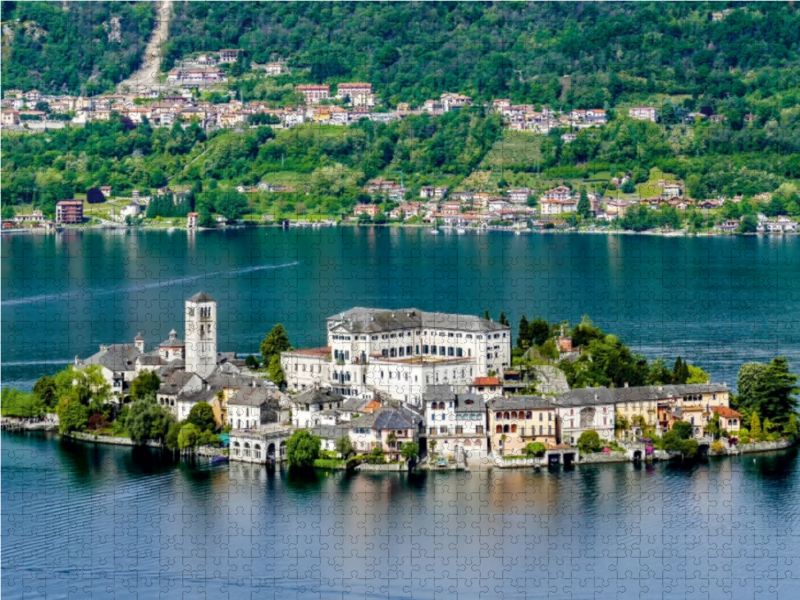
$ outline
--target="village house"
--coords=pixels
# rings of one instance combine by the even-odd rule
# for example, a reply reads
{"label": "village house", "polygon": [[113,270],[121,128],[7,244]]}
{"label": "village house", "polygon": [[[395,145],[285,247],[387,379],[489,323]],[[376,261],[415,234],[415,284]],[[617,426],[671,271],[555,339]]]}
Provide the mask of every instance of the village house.
{"label": "village house", "polygon": [[[638,419],[648,426],[653,427],[659,435],[669,430],[674,420],[686,420],[693,424],[691,410],[684,416],[683,410],[699,407],[705,408],[704,412],[708,413],[707,407],[712,406],[730,407],[730,392],[725,384],[709,384],[665,385],[633,387],[625,386],[612,390],[617,413],[623,416],[632,424]],[[636,435],[641,434],[641,428],[632,427],[632,432]]]}
{"label": "village house", "polygon": [[236,430],[258,430],[262,425],[279,422],[280,411],[277,388],[248,386],[238,389],[230,397],[227,402],[227,425]]}
{"label": "village house", "polygon": [[682,189],[681,185],[674,183],[664,184],[663,188],[662,197],[668,198],[677,197],[682,195]]}
{"label": "village house", "polygon": [[530,195],[530,188],[517,188],[515,189],[511,189],[506,192],[511,203],[516,204],[526,204],[528,199]]}
{"label": "village house", "polygon": [[34,210],[30,213],[24,214],[17,214],[12,218],[8,220],[16,223],[45,223],[47,219],[44,214],[41,210]]}
{"label": "village house", "polygon": [[653,122],[657,122],[658,115],[657,113],[657,109],[652,107],[634,107],[629,109],[628,113],[629,117],[638,120],[648,120]]}
{"label": "village house", "polygon": [[[344,396],[370,396],[378,391],[393,399],[420,406],[422,396],[429,385],[442,384],[465,386],[477,377],[487,376],[488,372],[506,368],[510,363],[510,327],[472,316],[425,312],[412,308],[389,310],[358,307],[327,319],[327,338],[333,354],[329,359],[330,377],[323,385]],[[297,389],[303,363],[318,365],[319,359],[309,360],[297,351],[282,353],[281,360],[289,389]]]}
{"label": "village house", "polygon": [[235,63],[238,59],[240,53],[243,51],[239,49],[223,49],[219,51],[219,64],[228,64]]}
{"label": "village house", "polygon": [[470,97],[456,93],[443,93],[440,97],[442,108],[444,112],[448,112],[451,110],[458,109],[472,104],[472,100]]}
{"label": "village house", "polygon": [[356,106],[371,107],[375,105],[375,98],[372,89],[372,85],[368,83],[342,83],[338,85],[336,98],[340,100],[346,100],[349,105]]}
{"label": "village house", "polygon": [[73,200],[63,200],[56,203],[56,223],[61,224],[81,224],[83,221],[83,200],[71,199]]}
{"label": "village house", "polygon": [[422,112],[428,113],[432,115],[440,115],[445,112],[443,103],[437,100],[429,99],[424,102],[421,108]]}
{"label": "village house", "polygon": [[[424,426],[424,418],[408,407],[400,406],[394,408],[382,408],[370,414],[363,415],[350,422],[350,437],[352,446],[357,452],[366,453],[377,447],[381,449],[383,453],[395,458],[400,454],[403,444],[411,442],[418,443]],[[390,441],[390,435],[395,439]]]}
{"label": "village house", "polygon": [[330,89],[328,85],[304,84],[295,86],[295,91],[302,93],[304,97],[306,104],[317,104],[322,101],[330,98]]}
{"label": "village house", "polygon": [[338,412],[345,398],[330,389],[314,387],[289,398],[289,404],[291,411],[291,422],[294,427],[307,428],[322,425],[335,425],[338,421]]}
{"label": "village house", "polygon": [[18,110],[8,109],[3,109],[1,115],[2,113],[2,126],[14,126],[20,124],[20,116]]}
{"label": "village house", "polygon": [[366,215],[371,218],[375,218],[380,212],[380,206],[373,204],[356,204],[353,209],[354,216],[359,217],[362,215]]}
{"label": "village house", "polygon": [[494,376],[489,376],[487,377],[478,377],[470,384],[469,389],[471,393],[479,395],[487,400],[503,394],[503,389],[502,384],[498,378]]}
{"label": "village house", "polygon": [[423,398],[425,408],[428,446],[435,440],[436,444],[435,451],[445,454],[454,454],[462,452],[469,458],[481,459],[486,457],[489,452],[486,427],[486,402],[481,395],[470,393],[457,393],[452,386],[437,385],[428,387]]}
{"label": "village house", "polygon": [[552,446],[558,444],[560,439],[559,424],[556,413],[556,407],[547,399],[536,396],[512,396],[503,398],[497,398],[488,402],[487,409],[491,451],[497,455],[524,455],[527,444],[537,442]]}
{"label": "village house", "polygon": [[228,80],[220,69],[173,69],[168,74],[167,79],[167,83],[171,85],[205,85],[223,82]]}
{"label": "village house", "polygon": [[563,200],[548,200],[546,199],[539,202],[540,212],[541,216],[550,216],[576,212],[578,203],[578,201],[573,199]]}
{"label": "village house", "polygon": [[736,433],[741,429],[742,423],[742,414],[726,406],[709,406],[712,413],[719,415],[719,427],[731,433]]}
{"label": "village house", "polygon": [[285,72],[285,67],[283,63],[277,62],[271,62],[264,65],[264,69],[265,73],[269,76],[279,76]]}
{"label": "village house", "polygon": [[575,389],[552,400],[556,408],[556,413],[562,439],[571,445],[576,445],[580,437],[584,432],[592,430],[597,432],[602,440],[613,440],[615,428],[615,397],[606,387]]}
{"label": "village house", "polygon": [[425,199],[442,200],[446,196],[448,189],[446,186],[423,186],[420,190],[420,197]]}

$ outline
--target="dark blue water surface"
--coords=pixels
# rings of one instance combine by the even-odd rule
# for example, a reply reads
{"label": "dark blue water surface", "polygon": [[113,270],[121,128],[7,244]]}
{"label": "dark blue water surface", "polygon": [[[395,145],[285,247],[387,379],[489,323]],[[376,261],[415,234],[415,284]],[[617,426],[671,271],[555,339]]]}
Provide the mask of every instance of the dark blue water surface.
{"label": "dark blue water surface", "polygon": [[59,598],[589,598],[593,599],[690,598],[796,598],[800,576],[800,472],[797,451],[720,459],[688,466],[678,464],[582,466],[574,470],[415,474],[399,473],[346,475],[341,472],[302,474],[237,463],[222,466],[176,463],[156,451],[62,441],[39,434],[2,434],[2,598]]}
{"label": "dark blue water surface", "polygon": [[141,330],[149,346],[164,340],[173,327],[183,336],[182,301],[201,288],[219,300],[219,347],[224,351],[255,352],[262,337],[277,322],[283,322],[295,347],[324,344],[324,319],[352,306],[401,307],[480,314],[488,308],[495,319],[503,309],[515,330],[520,314],[577,322],[584,314],[650,358],[682,355],[710,372],[714,380],[734,384],[740,363],[786,355],[796,365],[800,360],[800,237],[667,238],[652,236],[592,235],[431,234],[426,230],[342,227],[318,230],[259,229],[201,232],[189,237],[186,232],[66,233],[55,236],[5,235],[2,240],[2,374],[3,384],[29,387],[43,372],[55,372],[75,357],[95,353],[99,343],[129,342]]}

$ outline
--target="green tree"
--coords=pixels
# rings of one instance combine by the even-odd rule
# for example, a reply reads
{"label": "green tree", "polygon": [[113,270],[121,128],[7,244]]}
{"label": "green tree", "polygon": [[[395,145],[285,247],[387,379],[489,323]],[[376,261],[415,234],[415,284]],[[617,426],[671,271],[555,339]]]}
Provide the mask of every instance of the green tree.
{"label": "green tree", "polygon": [[678,356],[675,362],[672,373],[672,381],[676,384],[685,384],[688,377],[688,370],[683,362],[682,357]]}
{"label": "green tree", "polygon": [[32,390],[35,396],[42,400],[47,407],[55,407],[58,401],[57,392],[57,387],[54,379],[50,376],[44,375],[35,383]]}
{"label": "green tree", "polygon": [[498,321],[499,324],[508,326],[509,322],[507,317],[504,312],[502,310],[499,316]]}
{"label": "green tree", "polygon": [[760,415],[775,422],[784,423],[790,414],[796,412],[797,402],[794,396],[798,391],[797,383],[798,377],[789,371],[787,358],[779,357],[774,359],[767,365],[756,363],[747,363],[740,368],[738,382],[739,395],[737,399],[737,409],[742,410],[756,412]]}
{"label": "green tree", "polygon": [[44,401],[34,393],[26,393],[15,388],[3,388],[0,394],[0,405],[2,408],[2,416],[25,418],[33,418],[38,417],[44,414],[46,407]]}
{"label": "green tree", "polygon": [[589,218],[591,215],[591,206],[585,186],[581,186],[580,190],[580,194],[579,201],[577,207],[577,212],[581,217],[585,218]]}
{"label": "green tree", "polygon": [[408,462],[416,459],[419,453],[419,448],[417,443],[413,442],[407,442],[402,444],[401,451],[401,456]]}
{"label": "green tree", "polygon": [[719,414],[715,412],[709,421],[706,427],[706,432],[714,438],[712,439],[718,440],[721,435],[722,428],[720,424],[720,419]]}
{"label": "green tree", "polygon": [[671,383],[673,380],[673,372],[668,369],[664,360],[659,358],[651,363],[648,375],[648,385],[662,385]]}
{"label": "green tree", "polygon": [[281,352],[289,350],[291,346],[287,332],[282,324],[278,322],[260,344],[260,352],[264,360],[264,364],[269,365],[273,356],[280,356]]}
{"label": "green tree", "polygon": [[338,453],[345,459],[349,458],[353,453],[353,448],[351,440],[348,436],[342,436],[335,441],[335,447]]}
{"label": "green tree", "polygon": [[788,417],[783,431],[785,435],[786,435],[792,439],[796,439],[798,436],[798,424],[797,417],[795,413],[791,413]]}
{"label": "green tree", "polygon": [[750,435],[757,441],[762,434],[761,427],[761,420],[758,416],[757,412],[753,411],[753,413],[750,417]]}
{"label": "green tree", "polygon": [[202,430],[192,423],[188,422],[181,427],[177,437],[177,444],[179,449],[182,450],[189,448],[193,448],[199,445],[202,434]]}
{"label": "green tree", "polygon": [[545,320],[538,316],[536,319],[532,321],[528,327],[528,339],[531,345],[537,346],[541,346],[547,342],[550,337],[550,324]]}
{"label": "green tree", "polygon": [[615,421],[615,429],[618,435],[622,432],[628,431],[631,427],[631,423],[625,415],[619,412],[616,412]]}
{"label": "green tree", "polygon": [[245,363],[249,369],[257,369],[259,366],[259,362],[256,358],[256,357],[251,354],[245,359]]}
{"label": "green tree", "polygon": [[635,192],[636,190],[635,185],[632,179],[629,179],[623,184],[621,189],[623,193],[628,194],[636,193]]}
{"label": "green tree", "polygon": [[295,467],[307,468],[313,466],[315,460],[319,457],[321,446],[321,442],[320,438],[305,430],[296,430],[286,442],[286,455],[290,466]]}
{"label": "green tree", "polygon": [[688,376],[686,382],[688,384],[702,384],[710,382],[710,374],[699,367],[695,366],[696,365],[685,364],[685,366],[688,371]]}
{"label": "green tree", "polygon": [[186,419],[186,422],[195,425],[200,432],[208,430],[215,430],[216,424],[212,406],[206,402],[197,402],[191,409],[189,414]]}
{"label": "green tree", "polygon": [[134,400],[142,399],[147,396],[152,394],[156,394],[160,386],[161,381],[157,374],[152,371],[141,371],[131,383],[130,391],[131,395]]}
{"label": "green tree", "polygon": [[523,350],[527,349],[530,345],[529,330],[529,325],[526,316],[523,314],[520,319],[517,340],[517,346]]}
{"label": "green tree", "polygon": [[744,216],[740,222],[738,233],[756,233],[758,229],[758,222],[757,218],[753,215],[749,214]]}
{"label": "green tree", "polygon": [[587,454],[590,453],[599,452],[603,447],[599,434],[593,430],[589,430],[582,433],[578,440],[578,447],[581,453]]}
{"label": "green tree", "polygon": [[743,410],[748,411],[756,407],[759,382],[767,368],[765,364],[752,362],[743,364],[740,368],[738,373],[737,386],[738,394],[736,398],[735,406],[739,411]]}
{"label": "green tree", "polygon": [[233,191],[222,194],[214,204],[217,213],[223,216],[229,221],[235,221],[241,218],[248,210],[248,206],[246,197],[236,191]]}
{"label": "green tree", "polygon": [[178,439],[180,431],[185,423],[184,421],[174,421],[170,426],[167,434],[165,438],[165,444],[168,449],[173,450],[179,449],[179,444]]}
{"label": "green tree", "polygon": [[155,440],[163,442],[174,420],[172,413],[166,408],[158,405],[154,397],[151,395],[131,403],[124,425],[134,442],[139,445],[143,444],[149,440]]}
{"label": "green tree", "polygon": [[69,398],[65,398],[58,402],[57,413],[59,417],[59,433],[66,434],[75,431],[82,431],[87,427],[89,416],[89,409],[77,400]]}
{"label": "green tree", "polygon": [[528,457],[539,456],[543,456],[547,449],[543,443],[539,442],[532,442],[527,444],[525,448],[525,452]]}
{"label": "green tree", "polygon": [[679,435],[681,439],[685,440],[691,438],[693,432],[693,428],[692,424],[686,421],[676,421],[672,426],[671,431],[675,431]]}
{"label": "green tree", "polygon": [[269,361],[268,370],[268,375],[271,381],[276,384],[279,388],[283,389],[286,383],[285,373],[282,368],[280,356],[278,355],[273,355]]}

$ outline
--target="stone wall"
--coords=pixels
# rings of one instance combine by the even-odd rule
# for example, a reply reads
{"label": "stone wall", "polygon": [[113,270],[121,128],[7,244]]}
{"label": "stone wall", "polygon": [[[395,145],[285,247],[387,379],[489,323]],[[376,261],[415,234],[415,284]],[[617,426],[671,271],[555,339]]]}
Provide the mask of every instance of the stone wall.
{"label": "stone wall", "polygon": [[[108,436],[103,436],[94,434],[77,432],[73,432],[65,436],[75,439],[83,441],[113,445],[132,446],[137,445],[129,438],[116,437]],[[155,440],[148,440],[145,446],[160,448],[161,444]]]}
{"label": "stone wall", "polygon": [[789,440],[780,440],[778,441],[772,441],[756,442],[748,444],[738,444],[734,449],[730,448],[726,445],[724,451],[718,455],[723,456],[728,455],[745,454],[781,450],[792,446],[792,442]]}
{"label": "stone wall", "polygon": [[585,454],[580,455],[580,464],[618,463],[619,462],[631,462],[632,458],[627,456],[625,452],[607,452],[609,453],[597,452],[599,453]]}
{"label": "stone wall", "polygon": [[404,471],[408,468],[405,463],[389,464],[369,464],[363,463],[355,468],[361,471]]}

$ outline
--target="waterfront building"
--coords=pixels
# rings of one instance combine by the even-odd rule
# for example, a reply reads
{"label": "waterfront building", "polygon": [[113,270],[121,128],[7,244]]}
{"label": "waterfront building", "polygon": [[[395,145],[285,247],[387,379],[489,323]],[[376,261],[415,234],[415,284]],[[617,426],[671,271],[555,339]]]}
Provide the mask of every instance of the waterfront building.
{"label": "waterfront building", "polygon": [[492,452],[501,455],[522,455],[528,443],[539,442],[555,447],[560,441],[559,422],[557,418],[556,406],[549,400],[538,396],[512,396],[490,400],[487,405],[489,438]]}
{"label": "waterfront building", "polygon": [[485,458],[489,452],[486,424],[486,402],[482,396],[474,393],[457,393],[453,386],[441,385],[428,386],[423,399],[428,446],[435,439],[437,452],[456,455],[463,452],[468,458]]}
{"label": "waterfront building", "polygon": [[289,404],[291,411],[291,422],[294,427],[307,428],[322,425],[337,425],[340,416],[338,410],[342,405],[344,397],[330,389],[312,388],[289,398]]}
{"label": "waterfront building", "polygon": [[227,402],[227,415],[226,422],[233,430],[256,430],[266,424],[279,422],[281,410],[279,400],[276,396],[276,389],[262,386],[263,387],[246,387],[235,390]]}
{"label": "waterfront building", "polygon": [[500,372],[511,364],[511,332],[509,327],[474,316],[427,312],[412,308],[391,310],[357,307],[328,318],[326,322],[329,354],[321,349],[283,352],[281,360],[289,389],[300,391],[314,383],[327,365],[328,379],[319,383],[344,396],[371,396],[378,391],[391,397],[420,407],[426,388],[431,385],[442,384],[466,386],[477,377],[486,377],[490,371]]}
{"label": "waterfront building", "polygon": [[424,421],[422,416],[404,405],[392,408],[382,408],[370,414],[363,415],[356,419],[351,421],[349,432],[352,446],[358,453],[368,453],[378,446],[384,453],[395,459],[399,455],[403,444],[411,442],[419,443],[420,434],[423,433]]}
{"label": "waterfront building", "polygon": [[597,432],[602,440],[613,440],[615,429],[615,408],[616,398],[612,391],[605,387],[576,389],[553,399],[561,436],[564,442],[574,446],[584,432],[592,430]]}
{"label": "waterfront building", "polygon": [[56,203],[56,223],[63,224],[81,224],[83,221],[83,200],[71,199],[73,200],[63,200]]}

